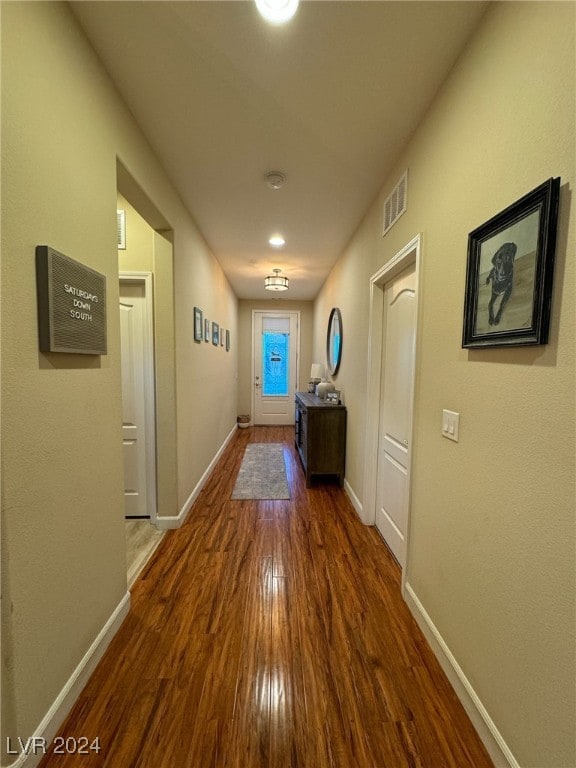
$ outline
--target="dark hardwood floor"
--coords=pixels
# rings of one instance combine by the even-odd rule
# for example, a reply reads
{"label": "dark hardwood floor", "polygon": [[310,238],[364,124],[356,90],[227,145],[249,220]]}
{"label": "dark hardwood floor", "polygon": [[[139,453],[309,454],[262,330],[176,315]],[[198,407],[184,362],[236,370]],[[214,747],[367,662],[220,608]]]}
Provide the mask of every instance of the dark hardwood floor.
{"label": "dark hardwood floor", "polygon": [[[60,731],[60,736],[99,738],[101,752],[88,755],[47,755],[40,768],[99,766],[118,768],[337,768],[487,768],[493,765],[400,595],[400,571],[375,530],[362,525],[343,491],[336,485],[318,484],[307,490],[290,428],[258,427],[238,431],[181,528],[168,532],[132,590],[133,608]],[[245,445],[249,442],[284,442],[291,501],[230,501]]]}

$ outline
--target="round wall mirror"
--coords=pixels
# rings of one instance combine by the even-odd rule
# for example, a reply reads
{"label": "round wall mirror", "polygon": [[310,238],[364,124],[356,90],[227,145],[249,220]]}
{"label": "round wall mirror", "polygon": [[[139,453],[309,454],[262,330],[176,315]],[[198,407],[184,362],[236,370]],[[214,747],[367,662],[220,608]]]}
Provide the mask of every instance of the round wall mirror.
{"label": "round wall mirror", "polygon": [[337,308],[333,308],[330,314],[327,333],[327,365],[330,375],[335,375],[339,368],[341,360],[342,350],[342,319],[340,310]]}

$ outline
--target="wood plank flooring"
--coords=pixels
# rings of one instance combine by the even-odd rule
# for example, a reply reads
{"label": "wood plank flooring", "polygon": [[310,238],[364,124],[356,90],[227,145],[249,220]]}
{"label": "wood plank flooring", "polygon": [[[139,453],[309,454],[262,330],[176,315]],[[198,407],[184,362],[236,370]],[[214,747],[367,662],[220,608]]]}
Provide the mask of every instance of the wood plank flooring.
{"label": "wood plank flooring", "polygon": [[[88,755],[47,755],[40,768],[114,767],[118,768],[470,768],[493,766],[460,704],[400,596],[400,571],[374,529],[363,526],[339,486],[318,484],[307,490],[290,428],[256,427],[238,431],[180,530],[168,532],[132,589],[133,608],[60,731],[60,736],[99,738],[101,752]],[[288,501],[230,501],[230,496],[247,442],[282,442],[292,498]]]}
{"label": "wood plank flooring", "polygon": [[147,520],[131,519],[125,520],[126,545],[127,575],[128,585],[131,588],[140,573],[156,548],[159,544],[165,532],[159,530]]}

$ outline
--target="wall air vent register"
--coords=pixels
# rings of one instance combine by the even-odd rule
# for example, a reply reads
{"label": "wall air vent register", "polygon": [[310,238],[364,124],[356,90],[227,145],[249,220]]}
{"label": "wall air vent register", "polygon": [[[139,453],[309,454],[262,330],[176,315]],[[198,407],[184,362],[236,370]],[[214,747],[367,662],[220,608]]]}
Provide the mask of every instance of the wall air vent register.
{"label": "wall air vent register", "polygon": [[39,344],[40,352],[52,352],[97,355],[107,355],[106,294],[106,280],[105,276],[47,246],[36,246],[36,262]]}
{"label": "wall air vent register", "polygon": [[126,250],[126,217],[125,210],[117,209],[117,248],[120,250]]}
{"label": "wall air vent register", "polygon": [[407,209],[407,177],[408,171],[407,169],[393,190],[384,203],[383,228],[382,237],[386,234]]}

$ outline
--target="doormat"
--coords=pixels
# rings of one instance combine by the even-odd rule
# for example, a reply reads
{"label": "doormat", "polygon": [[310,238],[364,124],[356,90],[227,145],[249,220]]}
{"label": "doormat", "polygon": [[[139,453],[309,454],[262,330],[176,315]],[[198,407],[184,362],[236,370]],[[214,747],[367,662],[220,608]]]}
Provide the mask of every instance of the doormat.
{"label": "doormat", "polygon": [[271,500],[290,499],[283,452],[283,445],[276,443],[249,443],[246,447],[242,462],[231,498],[236,499]]}

